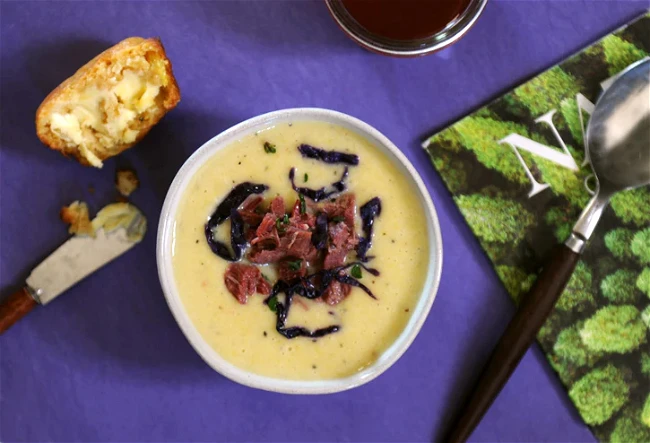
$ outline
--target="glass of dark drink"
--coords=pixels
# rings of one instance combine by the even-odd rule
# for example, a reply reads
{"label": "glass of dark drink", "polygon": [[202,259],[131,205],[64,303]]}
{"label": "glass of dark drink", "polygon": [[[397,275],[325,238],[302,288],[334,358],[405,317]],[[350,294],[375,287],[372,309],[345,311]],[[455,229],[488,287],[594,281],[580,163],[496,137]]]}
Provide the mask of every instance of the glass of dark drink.
{"label": "glass of dark drink", "polygon": [[464,35],[475,22],[485,7],[487,0],[325,0],[330,12],[337,23],[352,39],[365,48],[381,54],[403,57],[410,57],[430,54],[451,44]]}

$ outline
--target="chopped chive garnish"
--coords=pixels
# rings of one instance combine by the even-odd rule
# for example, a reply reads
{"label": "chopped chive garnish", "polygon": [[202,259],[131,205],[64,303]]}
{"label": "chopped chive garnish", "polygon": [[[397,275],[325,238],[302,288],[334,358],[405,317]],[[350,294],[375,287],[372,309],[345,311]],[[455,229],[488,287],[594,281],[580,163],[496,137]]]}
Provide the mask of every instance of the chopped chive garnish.
{"label": "chopped chive garnish", "polygon": [[288,225],[289,223],[289,217],[286,213],[282,218],[277,218],[275,223],[276,227],[280,232],[284,232],[285,228],[283,225]]}
{"label": "chopped chive garnish", "polygon": [[265,142],[264,145],[264,151],[267,153],[276,153],[276,147],[275,145],[268,142]]}
{"label": "chopped chive garnish", "polygon": [[358,265],[354,265],[353,267],[352,265],[351,271],[350,273],[352,277],[359,279],[362,278],[362,274],[361,267]]}
{"label": "chopped chive garnish", "polygon": [[274,296],[269,299],[267,304],[268,304],[269,309],[273,312],[277,312],[277,305],[278,303],[277,296]]}
{"label": "chopped chive garnish", "polygon": [[262,277],[268,282],[270,283],[272,281],[263,273],[261,273]]}
{"label": "chopped chive garnish", "polygon": [[331,219],[333,220],[331,221],[338,222],[336,223],[345,221],[345,217],[341,216],[336,216]]}
{"label": "chopped chive garnish", "polygon": [[300,212],[301,214],[305,214],[306,212],[306,202],[304,196],[301,194],[299,194],[300,206]]}
{"label": "chopped chive garnish", "polygon": [[294,270],[292,271],[297,271],[301,269],[302,260],[300,258],[299,260],[293,261],[289,261],[288,264],[289,269]]}
{"label": "chopped chive garnish", "polygon": [[309,178],[309,177],[307,173],[305,173],[304,176],[304,182],[307,182]]}

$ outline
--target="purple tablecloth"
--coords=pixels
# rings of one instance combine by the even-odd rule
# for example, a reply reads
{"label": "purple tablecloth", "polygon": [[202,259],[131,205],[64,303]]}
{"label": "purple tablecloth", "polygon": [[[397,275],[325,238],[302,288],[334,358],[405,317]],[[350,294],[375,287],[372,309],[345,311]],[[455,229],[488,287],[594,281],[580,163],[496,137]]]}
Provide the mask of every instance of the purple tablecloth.
{"label": "purple tablecloth", "polygon": [[[90,202],[94,211],[114,198],[113,180],[116,165],[131,164],[138,172],[143,186],[132,198],[149,218],[149,231],[143,243],[45,308],[37,309],[0,339],[0,441],[15,441],[425,441],[440,438],[470,381],[475,377],[514,308],[419,145],[422,138],[627,21],[648,7],[647,1],[492,1],[472,31],[452,48],[425,58],[399,60],[378,56],[359,49],[336,28],[321,1],[85,2],[0,2],[1,89],[0,212],[0,292],[5,296],[19,285],[34,265],[67,237],[58,216],[59,207],[79,198]],[[239,387],[211,370],[190,347],[168,311],[157,279],[155,241],[157,219],[168,186],[183,161],[206,140],[235,123],[267,111],[298,106],[326,107],[348,113],[371,123],[400,146],[422,174],[438,209],[444,241],[443,279],[431,313],[414,345],[392,369],[370,384],[346,393],[313,397],[286,396]],[[53,87],[102,49],[130,35],[161,36],[173,63],[183,97],[179,106],[134,149],[99,170],[85,168],[43,147],[35,136],[33,117],[38,104]],[[537,346],[527,356],[474,435],[476,441],[593,441]]]}

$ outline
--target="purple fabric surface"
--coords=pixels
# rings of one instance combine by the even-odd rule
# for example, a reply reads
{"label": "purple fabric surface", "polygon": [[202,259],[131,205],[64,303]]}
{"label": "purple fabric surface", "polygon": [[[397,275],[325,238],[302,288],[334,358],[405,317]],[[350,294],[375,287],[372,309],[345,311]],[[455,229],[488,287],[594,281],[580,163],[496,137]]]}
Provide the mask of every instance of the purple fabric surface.
{"label": "purple fabric surface", "polygon": [[[473,30],[452,48],[427,58],[401,60],[382,57],[360,50],[337,29],[321,1],[87,2],[0,2],[0,124],[0,292],[4,297],[21,284],[31,268],[67,237],[58,215],[59,207],[79,198],[90,202],[93,212],[114,198],[113,182],[116,165],[131,164],[143,183],[132,199],[148,215],[149,231],[143,243],[42,310],[37,309],[0,339],[0,441],[427,441],[439,439],[513,310],[512,304],[420,146],[421,139],[641,13],[648,1],[492,1]],[[212,371],[192,350],[169,313],[158,282],[155,258],[155,229],[166,190],[182,162],[206,140],[235,123],[273,109],[313,105],[347,112],[375,126],[401,147],[423,176],[437,206],[444,242],[443,276],[436,302],[418,338],[400,361],[376,381],[347,393],[313,397],[292,397],[258,391],[236,385]],[[35,136],[34,111],[47,93],[97,52],[130,35],[160,36],[173,63],[183,97],[179,106],[136,147],[99,170],[84,168],[43,147]],[[579,418],[537,346],[530,351],[473,436],[474,441],[593,441],[593,437]]]}

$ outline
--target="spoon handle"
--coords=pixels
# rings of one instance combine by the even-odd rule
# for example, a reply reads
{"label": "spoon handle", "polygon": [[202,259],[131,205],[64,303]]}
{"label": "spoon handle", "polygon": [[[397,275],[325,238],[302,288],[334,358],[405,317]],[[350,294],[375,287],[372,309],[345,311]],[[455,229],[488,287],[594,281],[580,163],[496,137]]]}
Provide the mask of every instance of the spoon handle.
{"label": "spoon handle", "polygon": [[507,381],[523,356],[534,340],[537,333],[549,315],[571,276],[574,270],[580,255],[565,245],[558,245],[551,259],[536,281],[534,286],[521,302],[517,311],[499,341],[469,398],[446,440],[451,443],[463,442],[467,440]]}

